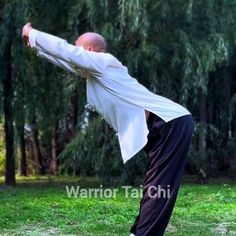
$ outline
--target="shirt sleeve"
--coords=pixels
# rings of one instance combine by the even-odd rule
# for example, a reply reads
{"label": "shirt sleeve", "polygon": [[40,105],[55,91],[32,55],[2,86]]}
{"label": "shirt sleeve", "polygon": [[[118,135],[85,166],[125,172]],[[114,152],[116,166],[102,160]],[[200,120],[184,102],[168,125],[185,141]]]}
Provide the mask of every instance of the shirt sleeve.
{"label": "shirt sleeve", "polygon": [[67,63],[64,61],[54,57],[43,52],[39,50],[37,52],[37,56],[38,56],[47,60],[55,65],[60,67],[68,71],[69,72],[76,73],[76,72],[72,66],[68,63]]}
{"label": "shirt sleeve", "polygon": [[70,44],[65,40],[55,36],[33,29],[29,32],[29,42],[31,47],[36,49],[65,62],[73,66],[78,67],[78,69],[82,69],[99,74],[103,74],[104,66],[104,59],[105,53],[101,52],[94,52],[86,50],[82,47],[78,47]]}

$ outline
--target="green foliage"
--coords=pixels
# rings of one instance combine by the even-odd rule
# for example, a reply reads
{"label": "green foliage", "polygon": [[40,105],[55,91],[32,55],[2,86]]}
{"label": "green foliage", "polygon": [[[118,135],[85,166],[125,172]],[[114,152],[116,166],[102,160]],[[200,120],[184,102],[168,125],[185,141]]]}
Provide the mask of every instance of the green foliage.
{"label": "green foliage", "polygon": [[[146,160],[142,152],[136,157],[124,166],[122,162],[116,136],[104,122],[96,116],[90,118],[87,129],[81,129],[80,121],[83,123],[86,100],[86,86],[84,80],[74,75],[68,74],[39,59],[31,52],[23,47],[21,37],[21,27],[30,20],[35,28],[63,37],[73,44],[76,38],[82,33],[88,31],[100,32],[107,39],[109,51],[120,59],[123,64],[127,66],[131,75],[135,77],[152,91],[169,98],[187,107],[193,115],[197,123],[195,136],[189,161],[191,173],[204,173],[208,175],[213,175],[219,170],[225,173],[230,170],[229,160],[234,159],[228,152],[227,145],[236,134],[235,127],[236,116],[235,112],[236,74],[235,68],[236,16],[236,1],[188,0],[162,0],[155,2],[148,0],[119,0],[115,1],[101,0],[76,0],[70,1],[58,0],[46,1],[15,0],[11,1],[0,1],[0,78],[6,73],[4,67],[5,61],[2,53],[7,45],[11,44],[14,97],[13,102],[15,128],[19,137],[20,128],[26,124],[30,127],[37,127],[39,131],[40,149],[46,162],[50,164],[51,156],[51,131],[57,125],[58,147],[56,152],[62,156],[58,164],[63,164],[60,168],[71,173],[96,174],[104,179],[120,175],[124,180],[133,182],[132,175],[142,176],[146,166]],[[199,91],[206,95],[207,124],[200,123],[200,98]],[[206,140],[206,155],[202,156],[199,150],[199,138],[201,134],[205,134]],[[76,125],[71,120],[75,117],[79,118]],[[4,94],[0,83],[0,95]],[[78,108],[73,110],[72,101],[75,108],[76,104]],[[20,144],[17,138],[16,144]]]}
{"label": "green foliage", "polygon": [[[214,125],[208,124],[196,123],[196,130],[194,134],[193,140],[193,144],[190,149],[189,157],[188,168],[192,169],[192,171],[198,175],[200,179],[205,180],[210,176],[214,176],[216,177],[220,175],[219,169],[224,172],[224,169],[228,158],[227,151],[221,148],[223,141],[223,136],[220,132]],[[198,143],[199,137],[203,132],[205,136],[206,134],[206,139],[208,143],[208,147],[206,151],[205,155],[201,154],[198,148]]]}
{"label": "green foliage", "polygon": [[229,163],[229,173],[231,177],[236,178],[236,138],[232,138],[228,141],[227,145],[227,149],[229,158],[228,165]]}
{"label": "green foliage", "polygon": [[5,150],[4,135],[3,128],[1,124],[0,129],[0,176],[1,176],[5,174]]}
{"label": "green foliage", "polygon": [[96,116],[90,119],[89,124],[86,128],[82,128],[77,134],[76,138],[69,144],[61,154],[60,157],[63,161],[64,165],[63,164],[64,171],[74,173],[79,172],[83,174],[95,174],[104,179],[105,180],[109,181],[110,177],[119,176],[121,172],[122,164],[121,156],[120,156],[117,138],[113,131],[109,127],[102,118]]}

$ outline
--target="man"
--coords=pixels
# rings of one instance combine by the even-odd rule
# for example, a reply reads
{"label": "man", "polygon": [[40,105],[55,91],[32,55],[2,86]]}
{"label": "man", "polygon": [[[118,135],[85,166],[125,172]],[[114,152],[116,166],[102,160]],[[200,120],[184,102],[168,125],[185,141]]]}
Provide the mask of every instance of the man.
{"label": "man", "polygon": [[186,158],[194,129],[194,125],[192,117],[188,110],[176,103],[166,98],[157,95],[151,92],[143,86],[134,78],[129,75],[127,68],[120,63],[114,56],[106,52],[106,43],[104,39],[101,35],[94,33],[85,33],[77,39],[74,46],[59,38],[39,31],[32,28],[30,22],[23,27],[22,35],[28,47],[36,49],[39,56],[43,57],[55,64],[71,72],[79,74],[86,78],[87,88],[87,99],[89,104],[94,107],[115,130],[117,132],[122,156],[124,163],[128,160],[143,148],[148,154],[149,164],[144,182],[143,197],[140,203],[140,211],[130,231],[131,235],[142,236],[158,236],[163,235],[171,216],[176,199]]}

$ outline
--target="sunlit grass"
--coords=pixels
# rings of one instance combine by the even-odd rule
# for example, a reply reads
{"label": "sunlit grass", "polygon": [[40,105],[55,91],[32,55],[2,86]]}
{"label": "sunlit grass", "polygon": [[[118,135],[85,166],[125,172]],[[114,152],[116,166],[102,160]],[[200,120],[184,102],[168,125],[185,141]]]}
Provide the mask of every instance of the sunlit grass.
{"label": "sunlit grass", "polygon": [[[140,198],[126,198],[124,191],[119,185],[119,190],[115,198],[104,198],[100,197],[82,198],[68,198],[65,187],[67,185],[76,185],[83,186],[83,188],[98,187],[99,183],[96,178],[91,178],[51,177],[17,177],[17,187],[7,187],[3,185],[3,177],[0,178],[0,233],[7,235],[89,235],[101,236],[112,235],[122,236],[129,235],[129,229],[138,211]],[[182,185],[173,215],[169,226],[166,235],[188,236],[195,235],[236,235],[236,184],[228,182],[220,183],[215,182],[205,185],[201,185],[186,183]]]}

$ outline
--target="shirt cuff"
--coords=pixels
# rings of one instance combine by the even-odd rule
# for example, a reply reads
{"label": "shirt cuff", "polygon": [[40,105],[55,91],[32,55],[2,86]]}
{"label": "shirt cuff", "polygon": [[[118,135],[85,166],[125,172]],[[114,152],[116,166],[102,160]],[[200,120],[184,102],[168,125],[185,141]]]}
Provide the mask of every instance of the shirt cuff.
{"label": "shirt cuff", "polygon": [[29,40],[30,46],[31,48],[35,48],[36,46],[36,38],[40,32],[40,31],[33,29],[32,29],[29,34]]}

